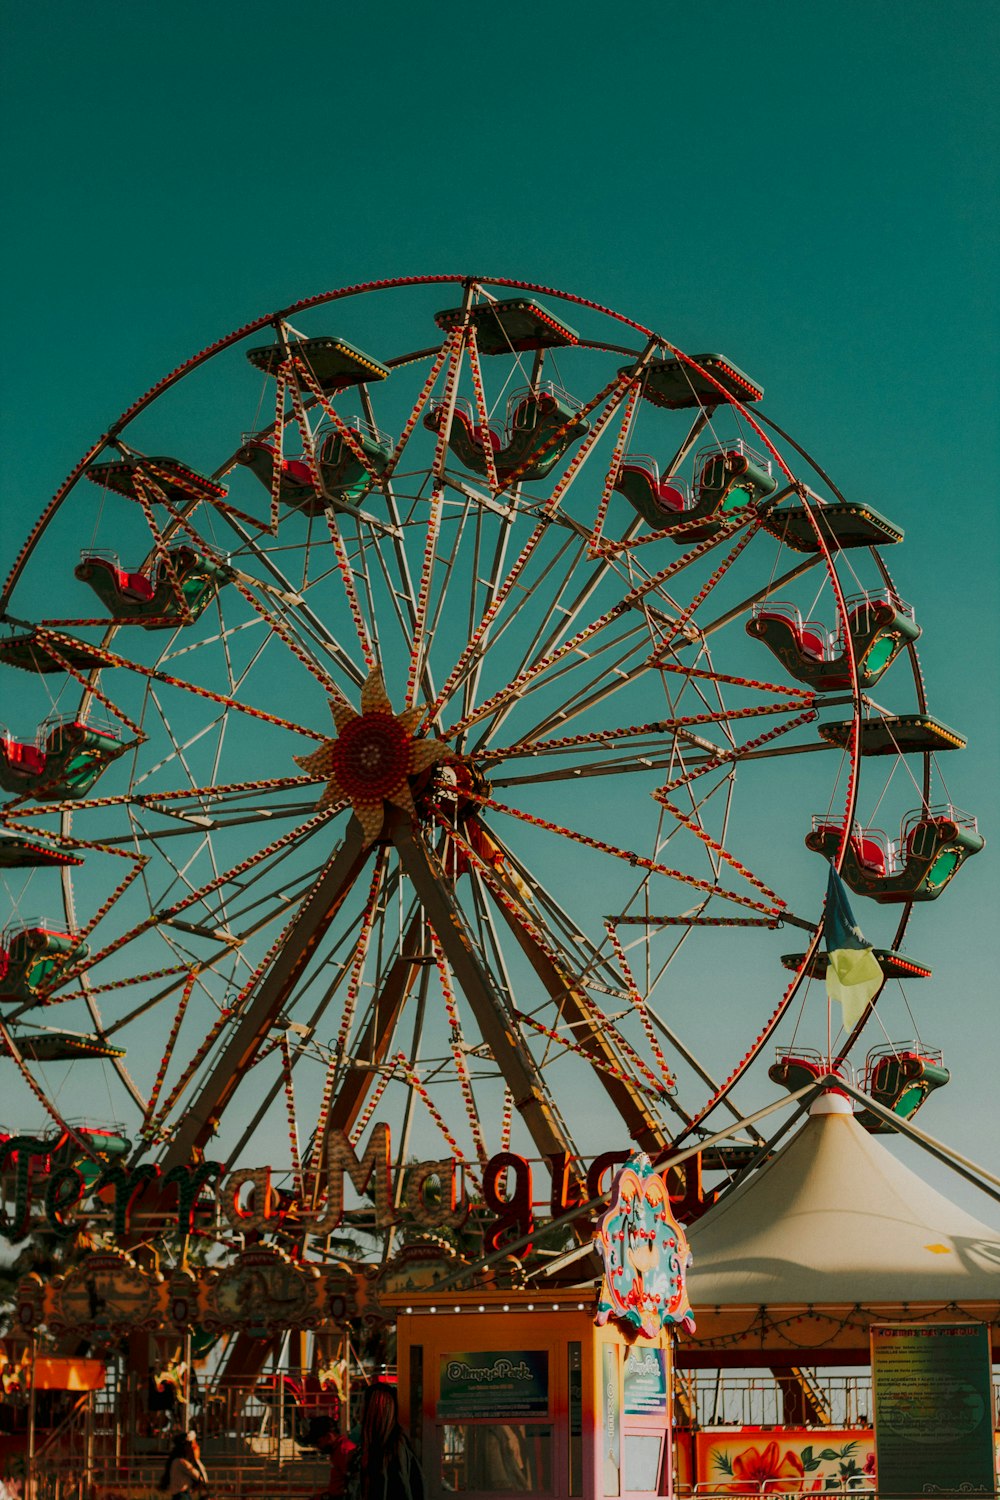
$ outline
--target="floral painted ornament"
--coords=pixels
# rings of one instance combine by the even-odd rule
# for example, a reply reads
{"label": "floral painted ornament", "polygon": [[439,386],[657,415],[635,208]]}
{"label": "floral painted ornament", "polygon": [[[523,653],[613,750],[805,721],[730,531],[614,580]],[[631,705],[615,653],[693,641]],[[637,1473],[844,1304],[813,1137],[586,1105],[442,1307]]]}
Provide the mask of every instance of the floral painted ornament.
{"label": "floral painted ornament", "polygon": [[689,1333],[696,1327],[686,1289],[686,1271],[692,1259],[686,1236],[673,1214],[665,1179],[655,1172],[646,1153],[633,1153],[613,1180],[610,1205],[599,1221],[595,1241],[604,1261],[604,1275],[595,1322],[602,1326],[612,1317],[632,1324],[645,1336],[654,1337],[666,1323],[681,1323]]}
{"label": "floral painted ornament", "polygon": [[329,700],[337,734],[309,755],[294,758],[296,764],[309,774],[328,777],[327,786],[318,804],[320,808],[351,805],[364,833],[365,845],[372,843],[383,830],[386,801],[416,817],[417,811],[408,779],[454,753],[436,738],[415,738],[413,732],[424,715],[424,709],[418,706],[395,715],[386,693],[381,671],[374,667],[361,689],[361,714],[356,713],[342,696]]}

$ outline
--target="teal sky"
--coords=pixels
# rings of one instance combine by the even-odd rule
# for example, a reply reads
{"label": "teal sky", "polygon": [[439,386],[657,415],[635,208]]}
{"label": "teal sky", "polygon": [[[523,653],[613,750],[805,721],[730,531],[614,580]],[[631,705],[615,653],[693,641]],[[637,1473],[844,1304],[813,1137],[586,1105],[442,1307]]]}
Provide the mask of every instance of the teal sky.
{"label": "teal sky", "polygon": [[849,497],[870,500],[908,532],[891,561],[899,589],[917,608],[931,711],[969,736],[969,749],[943,766],[954,802],[976,813],[990,846],[911,927],[910,951],[934,965],[936,977],[910,996],[926,1039],[943,1046],[954,1078],[918,1121],[975,1159],[996,1163],[998,807],[998,389],[998,8],[978,0],[841,0],[840,4],[653,3],[502,6],[304,3],[283,9],[262,1],[16,5],[4,0],[0,73],[5,215],[0,281],[7,352],[1,376],[4,468],[0,557],[5,569],[37,512],[92,439],[145,388],[200,347],[262,312],[327,288],[393,275],[455,271],[520,277],[577,292],[650,324],[688,352],[720,349],[765,384],[768,412],[817,455]]}

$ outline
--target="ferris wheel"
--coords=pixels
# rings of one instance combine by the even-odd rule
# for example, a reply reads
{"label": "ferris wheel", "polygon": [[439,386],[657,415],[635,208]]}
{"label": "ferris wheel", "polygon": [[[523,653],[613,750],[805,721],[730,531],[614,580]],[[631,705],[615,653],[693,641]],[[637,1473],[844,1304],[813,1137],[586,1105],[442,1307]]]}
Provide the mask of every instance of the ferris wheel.
{"label": "ferris wheel", "polygon": [[831,857],[860,899],[888,978],[927,972],[901,949],[912,909],[939,894],[982,841],[974,822],[935,789],[932,757],[964,741],[929,713],[914,646],[921,627],[882,559],[903,532],[865,497],[851,499],[761,410],[762,387],[724,354],[685,355],[658,333],[582,298],[517,281],[441,275],[346,287],[258,319],[197,354],[147,392],[91,446],[28,533],[3,590],[0,856],[9,911],[0,945],[0,1020],[9,1113],[47,1117],[87,1150],[102,1149],[89,1120],[120,1121],[121,1150],[175,1165],[207,1150],[231,1160],[279,1159],[300,1188],[316,1177],[320,1144],[332,1129],[359,1143],[374,1120],[391,1120],[397,1160],[448,1154],[475,1172],[498,1150],[572,1161],[630,1142],[656,1156],[675,1140],[696,1141],[777,1042],[819,1033],[823,864]]}

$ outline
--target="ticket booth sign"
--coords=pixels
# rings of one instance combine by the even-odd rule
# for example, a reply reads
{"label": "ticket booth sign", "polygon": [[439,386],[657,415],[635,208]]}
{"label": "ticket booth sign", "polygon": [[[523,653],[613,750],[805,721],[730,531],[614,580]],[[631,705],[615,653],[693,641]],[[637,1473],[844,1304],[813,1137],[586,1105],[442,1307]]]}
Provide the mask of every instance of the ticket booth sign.
{"label": "ticket booth sign", "polygon": [[662,1348],[634,1346],[626,1351],[623,1376],[624,1396],[624,1408],[626,1415],[657,1415],[666,1411],[668,1394],[666,1356]]}
{"label": "ticket booth sign", "polygon": [[442,1357],[437,1404],[438,1420],[488,1418],[496,1420],[544,1416],[548,1413],[548,1350],[517,1352],[481,1351],[452,1354]]}

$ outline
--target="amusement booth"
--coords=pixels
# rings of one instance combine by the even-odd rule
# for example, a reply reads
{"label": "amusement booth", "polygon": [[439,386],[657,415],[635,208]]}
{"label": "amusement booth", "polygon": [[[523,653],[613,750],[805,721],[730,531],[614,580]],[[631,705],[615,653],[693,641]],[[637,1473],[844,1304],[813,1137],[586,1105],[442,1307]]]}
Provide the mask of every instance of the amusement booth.
{"label": "amusement booth", "polygon": [[672,1394],[673,1343],[678,1325],[693,1328],[685,1287],[688,1241],[672,1213],[665,1179],[653,1170],[647,1157],[637,1153],[618,1173],[595,1240],[605,1273],[596,1304],[592,1286],[450,1292],[415,1291],[397,1305],[397,1344],[401,1413],[422,1464],[428,1500],[454,1493],[489,1495],[521,1490],[567,1500],[673,1494]]}

